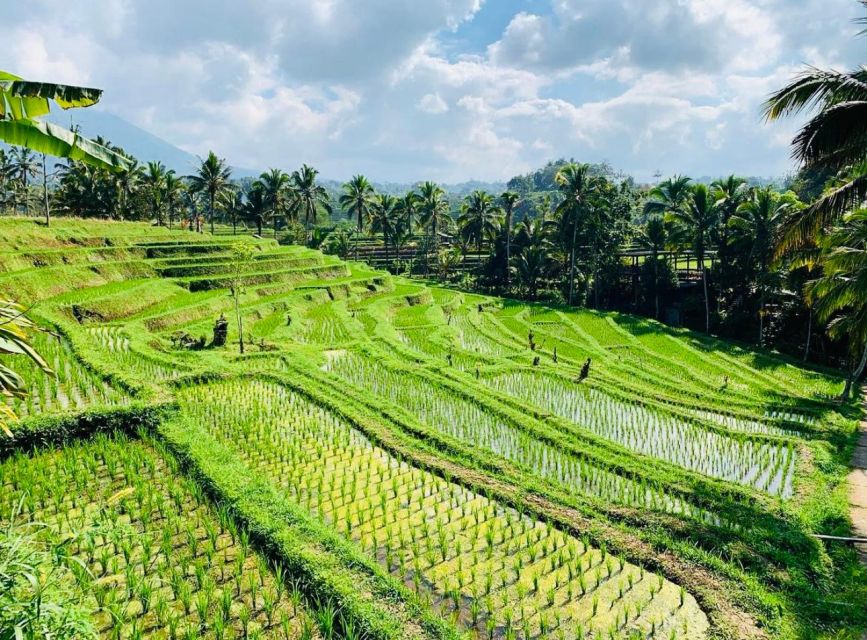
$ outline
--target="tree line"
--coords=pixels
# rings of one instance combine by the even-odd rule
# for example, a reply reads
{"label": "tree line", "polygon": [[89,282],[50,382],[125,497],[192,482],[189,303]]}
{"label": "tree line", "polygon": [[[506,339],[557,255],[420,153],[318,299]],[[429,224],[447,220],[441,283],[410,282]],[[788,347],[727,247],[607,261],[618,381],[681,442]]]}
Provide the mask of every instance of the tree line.
{"label": "tree line", "polygon": [[[866,119],[860,118],[867,96],[867,72],[861,69],[846,73],[809,69],[766,101],[766,116],[773,120],[816,107],[816,112],[792,143],[802,168],[788,189],[757,185],[733,175],[706,184],[678,174],[645,188],[607,166],[559,160],[530,175],[514,177],[500,194],[476,189],[456,203],[439,184],[426,180],[401,195],[379,193],[364,175],[355,175],[336,192],[317,182],[318,171],[306,164],[290,173],[274,168],[254,179],[234,180],[225,160],[210,152],[189,176],[180,176],[157,161],[143,165],[103,139],[95,142],[127,161],[110,167],[70,159],[48,170],[46,158],[19,146],[0,153],[0,206],[10,212],[70,215],[142,220],[203,232],[205,225],[253,228],[260,237],[267,229],[280,241],[305,243],[345,257],[360,258],[360,245],[382,247],[390,271],[434,277],[476,290],[552,303],[631,311],[670,321],[672,308],[688,326],[834,364],[849,363],[853,384],[867,363],[867,260],[864,202],[867,192]],[[677,281],[683,257],[691,261],[696,278]]]}

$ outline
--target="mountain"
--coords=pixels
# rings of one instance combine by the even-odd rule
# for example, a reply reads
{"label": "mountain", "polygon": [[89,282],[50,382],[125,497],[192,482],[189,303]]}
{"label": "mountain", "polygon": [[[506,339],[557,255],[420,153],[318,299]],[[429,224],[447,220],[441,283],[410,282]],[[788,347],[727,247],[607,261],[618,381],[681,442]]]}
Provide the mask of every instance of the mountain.
{"label": "mountain", "polygon": [[[48,117],[53,123],[63,126],[78,125],[83,135],[92,138],[99,136],[122,148],[143,163],[155,160],[161,161],[169,169],[173,169],[178,175],[187,175],[193,172],[199,161],[196,155],[185,151],[165,140],[135,125],[120,117],[105,111],[89,108],[66,112],[54,110]],[[233,178],[257,177],[262,171],[235,167],[232,168]]]}

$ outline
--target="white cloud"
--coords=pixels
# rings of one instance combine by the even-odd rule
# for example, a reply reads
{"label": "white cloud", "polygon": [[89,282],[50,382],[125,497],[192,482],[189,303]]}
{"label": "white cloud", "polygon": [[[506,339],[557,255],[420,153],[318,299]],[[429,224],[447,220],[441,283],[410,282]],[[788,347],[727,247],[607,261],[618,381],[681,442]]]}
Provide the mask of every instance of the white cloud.
{"label": "white cloud", "polygon": [[441,114],[447,112],[449,109],[448,104],[436,93],[424,94],[417,104],[420,111],[431,114]]}
{"label": "white cloud", "polygon": [[537,0],[511,18],[502,32],[484,41],[461,27],[468,22],[488,20],[482,0],[254,0],[239,2],[227,0],[95,0],[90,3],[44,0],[38,3],[8,3],[0,28],[9,70],[34,78],[104,87],[103,107],[200,156],[212,148],[238,166],[292,168],[311,161],[328,177],[343,178],[360,171],[382,180],[506,178],[558,156],[610,162],[645,179],[656,169],[697,175],[735,172],[778,175],[790,166],[787,144],[797,123],[764,124],[759,107],[767,94],[787,81],[803,62],[847,68],[861,61],[863,43],[852,38],[857,28],[847,21],[861,12],[853,0],[648,0],[639,7],[631,0]]}

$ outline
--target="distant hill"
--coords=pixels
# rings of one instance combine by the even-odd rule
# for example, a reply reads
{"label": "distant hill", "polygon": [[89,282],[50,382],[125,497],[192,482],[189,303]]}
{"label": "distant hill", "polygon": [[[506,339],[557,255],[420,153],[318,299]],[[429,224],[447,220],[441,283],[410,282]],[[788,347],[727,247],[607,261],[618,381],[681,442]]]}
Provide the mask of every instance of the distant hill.
{"label": "distant hill", "polygon": [[[112,113],[95,109],[79,109],[70,112],[53,111],[48,119],[56,124],[67,127],[73,124],[78,125],[84,135],[93,138],[101,136],[134,156],[142,163],[155,160],[163,162],[167,168],[175,170],[179,175],[191,174],[198,163],[197,156],[184,150]],[[261,171],[236,167],[232,167],[233,175],[238,178],[258,176]]]}

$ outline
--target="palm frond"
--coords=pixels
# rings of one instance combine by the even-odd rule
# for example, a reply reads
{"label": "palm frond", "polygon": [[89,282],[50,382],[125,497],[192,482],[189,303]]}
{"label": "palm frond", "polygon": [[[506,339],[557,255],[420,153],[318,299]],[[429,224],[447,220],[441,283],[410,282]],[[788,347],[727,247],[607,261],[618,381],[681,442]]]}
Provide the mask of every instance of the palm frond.
{"label": "palm frond", "polygon": [[823,110],[805,124],[793,141],[793,157],[809,166],[819,166],[837,169],[862,162],[867,154],[867,101],[847,101],[835,104]]}
{"label": "palm frond", "polygon": [[840,218],[849,210],[860,205],[867,197],[867,173],[824,195],[809,207],[795,213],[785,224],[776,248],[775,257],[779,257],[787,251],[805,245],[818,235],[821,230],[827,228],[836,220]]}
{"label": "palm frond", "polygon": [[867,100],[867,70],[863,67],[848,73],[831,70],[822,70],[815,67],[808,67],[788,85],[770,96],[763,105],[763,112],[766,120],[774,120],[824,105],[829,105],[844,101],[858,101]]}

